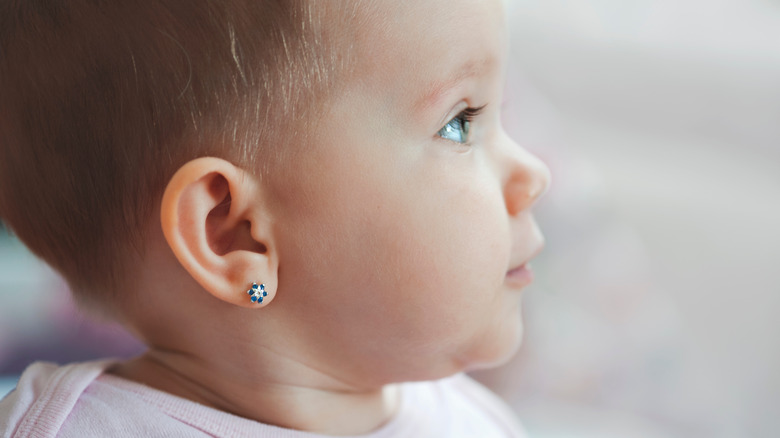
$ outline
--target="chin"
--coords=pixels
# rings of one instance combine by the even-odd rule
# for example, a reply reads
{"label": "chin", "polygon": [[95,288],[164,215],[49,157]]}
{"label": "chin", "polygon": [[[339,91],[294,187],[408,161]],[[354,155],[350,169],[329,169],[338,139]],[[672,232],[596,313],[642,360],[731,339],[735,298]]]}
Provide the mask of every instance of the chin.
{"label": "chin", "polygon": [[516,354],[522,344],[523,336],[523,325],[518,316],[517,321],[501,326],[499,332],[493,331],[489,334],[481,337],[475,342],[474,347],[464,355],[465,371],[469,371],[497,367],[505,364]]}

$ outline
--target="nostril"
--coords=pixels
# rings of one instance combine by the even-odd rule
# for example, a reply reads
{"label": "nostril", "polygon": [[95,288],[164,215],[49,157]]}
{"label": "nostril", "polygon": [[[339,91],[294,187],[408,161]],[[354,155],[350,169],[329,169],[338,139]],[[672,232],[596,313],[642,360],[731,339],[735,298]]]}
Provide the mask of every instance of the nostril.
{"label": "nostril", "polygon": [[551,175],[548,166],[538,157],[515,142],[504,132],[499,143],[498,150],[504,173],[505,202],[510,215],[516,215],[531,207],[535,201],[545,194],[550,184]]}
{"label": "nostril", "polygon": [[506,204],[508,213],[513,216],[520,213],[533,203],[533,199],[532,194],[527,184],[517,184],[512,186],[507,187],[506,194]]}
{"label": "nostril", "polygon": [[526,152],[525,152],[514,161],[511,168],[509,178],[506,184],[505,191],[507,209],[510,215],[516,215],[529,208],[540,198],[546,193],[549,187],[551,177],[549,169],[543,162],[536,157]]}

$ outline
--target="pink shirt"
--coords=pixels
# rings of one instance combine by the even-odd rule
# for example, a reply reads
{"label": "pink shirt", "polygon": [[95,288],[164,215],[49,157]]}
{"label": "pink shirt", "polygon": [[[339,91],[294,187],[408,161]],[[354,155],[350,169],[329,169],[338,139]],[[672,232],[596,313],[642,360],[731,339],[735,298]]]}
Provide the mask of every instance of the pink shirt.
{"label": "pink shirt", "polygon": [[[322,438],[326,436],[268,425],[220,411],[104,372],[110,361],[98,361],[62,366],[46,363],[35,363],[24,372],[16,389],[0,402],[0,437],[9,437],[91,437],[134,438],[168,436],[183,437]],[[481,438],[504,437],[525,438],[525,434],[508,407],[489,391],[463,374],[436,381],[405,383],[401,385],[401,407],[394,418],[374,432],[359,436],[363,438],[418,437],[474,437]]]}

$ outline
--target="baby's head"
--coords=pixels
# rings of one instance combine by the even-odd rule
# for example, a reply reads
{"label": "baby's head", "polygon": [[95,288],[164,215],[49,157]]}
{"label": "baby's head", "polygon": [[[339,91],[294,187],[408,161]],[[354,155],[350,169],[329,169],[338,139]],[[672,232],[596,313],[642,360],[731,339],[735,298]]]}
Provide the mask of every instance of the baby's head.
{"label": "baby's head", "polygon": [[325,50],[338,28],[323,25],[324,14],[300,1],[167,1],[136,5],[88,0],[36,2],[5,0],[0,3],[2,44],[0,101],[2,136],[2,211],[7,222],[33,251],[62,273],[78,296],[108,304],[133,281],[131,257],[144,253],[144,231],[153,219],[151,214],[173,172],[188,160],[205,155],[223,157],[260,176],[280,160],[282,153],[290,153],[291,137],[312,123],[313,106],[324,101],[315,97],[334,88],[336,71],[346,63],[341,51]]}
{"label": "baby's head", "polygon": [[[505,360],[516,348],[520,338],[520,289],[530,281],[524,265],[540,248],[543,240],[528,210],[549,184],[546,167],[506,137],[500,123],[506,44],[501,1],[162,1],[124,7],[117,2],[79,0],[51,5],[6,0],[0,3],[0,215],[29,248],[63,274],[80,300],[108,310],[156,350],[186,352],[193,357],[255,365],[269,355],[280,356],[361,388],[394,381],[428,379]],[[261,302],[253,302],[247,291],[255,281],[269,292]]]}

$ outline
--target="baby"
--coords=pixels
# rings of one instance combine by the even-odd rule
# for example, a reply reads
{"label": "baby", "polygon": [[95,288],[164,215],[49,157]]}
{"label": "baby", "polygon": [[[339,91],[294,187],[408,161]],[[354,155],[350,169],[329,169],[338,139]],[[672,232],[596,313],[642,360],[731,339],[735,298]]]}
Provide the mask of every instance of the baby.
{"label": "baby", "polygon": [[365,437],[524,437],[506,405],[461,372],[501,364],[515,352],[521,340],[520,291],[533,280],[527,264],[544,242],[529,210],[548,185],[549,172],[543,164],[508,138],[500,121],[507,41],[501,0],[169,0],[150,2],[0,0],[0,216],[19,238],[66,279],[81,306],[123,324],[149,347],[144,355],[127,361],[108,360],[62,366],[37,362],[26,370],[14,391],[0,403],[1,436],[72,437],[214,436],[291,437],[358,435]]}

